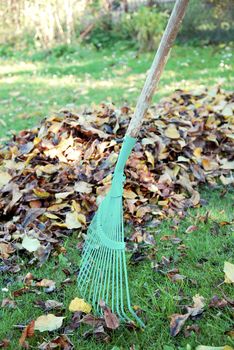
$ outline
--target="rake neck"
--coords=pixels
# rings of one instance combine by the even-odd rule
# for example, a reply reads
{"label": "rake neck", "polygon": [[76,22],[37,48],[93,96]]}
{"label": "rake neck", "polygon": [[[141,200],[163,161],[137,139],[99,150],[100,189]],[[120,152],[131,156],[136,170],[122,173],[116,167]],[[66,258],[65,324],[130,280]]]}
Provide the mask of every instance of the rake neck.
{"label": "rake neck", "polygon": [[122,196],[123,192],[123,184],[125,180],[124,169],[128,158],[131,153],[132,150],[136,143],[137,139],[129,136],[125,136],[121,149],[116,166],[114,172],[112,180],[111,191],[111,196],[113,197],[117,197]]}

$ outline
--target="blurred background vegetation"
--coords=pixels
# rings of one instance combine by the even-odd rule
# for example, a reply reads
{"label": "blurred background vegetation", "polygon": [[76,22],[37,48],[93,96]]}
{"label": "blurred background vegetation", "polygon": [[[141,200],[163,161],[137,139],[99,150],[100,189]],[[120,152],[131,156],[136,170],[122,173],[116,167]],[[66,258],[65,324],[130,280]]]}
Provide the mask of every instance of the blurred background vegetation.
{"label": "blurred background vegetation", "polygon": [[[134,106],[141,90],[147,70],[150,66],[169,15],[176,0],[0,0],[0,142],[22,129],[32,127],[47,114],[65,108],[75,111],[79,108],[85,108],[101,102],[112,102],[118,105],[128,104]],[[187,89],[207,88],[218,84],[229,90],[233,88],[233,74],[234,0],[191,0],[176,43],[173,48],[158,90],[153,99],[153,103],[177,89]]]}
{"label": "blurred background vegetation", "polygon": [[[153,50],[158,43],[170,12],[174,4],[175,0],[52,0],[0,0],[0,52],[1,56],[13,54],[15,50],[20,50],[26,47],[49,50],[55,46],[62,45],[60,54],[69,45],[73,43],[88,43],[92,45],[98,50],[112,45],[118,41],[126,41],[140,50]],[[230,42],[234,36],[234,21],[233,0],[190,0],[190,4],[177,42],[188,42],[194,45],[210,45]]]}

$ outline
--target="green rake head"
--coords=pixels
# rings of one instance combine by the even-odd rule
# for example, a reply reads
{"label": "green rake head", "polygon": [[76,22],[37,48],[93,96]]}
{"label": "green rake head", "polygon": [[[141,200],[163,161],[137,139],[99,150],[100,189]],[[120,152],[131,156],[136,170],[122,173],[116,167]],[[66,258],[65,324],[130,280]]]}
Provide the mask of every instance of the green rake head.
{"label": "green rake head", "polygon": [[124,236],[123,213],[122,203],[123,183],[125,178],[123,173],[125,164],[130,153],[137,139],[129,137],[125,137],[115,170],[110,191],[100,205],[92,221],[88,230],[83,252],[80,271],[78,277],[78,286],[81,294],[84,299],[93,305],[94,311],[98,314],[103,314],[100,305],[100,300],[103,300],[106,304],[110,306],[113,312],[117,313],[121,320],[130,322],[133,317],[142,328],[144,325],[140,318],[135,313],[131,306],[126,262]]}

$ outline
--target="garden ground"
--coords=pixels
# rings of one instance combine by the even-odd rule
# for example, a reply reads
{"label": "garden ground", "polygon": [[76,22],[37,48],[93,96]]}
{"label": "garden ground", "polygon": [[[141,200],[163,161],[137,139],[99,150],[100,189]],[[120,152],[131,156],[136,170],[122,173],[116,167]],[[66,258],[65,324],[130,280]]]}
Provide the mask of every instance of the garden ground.
{"label": "garden ground", "polygon": [[[92,339],[85,340],[82,335],[88,326],[82,326],[69,336],[77,349],[129,349],[132,344],[136,350],[147,349],[193,349],[199,344],[221,346],[226,344],[234,346],[234,342],[227,333],[231,330],[231,308],[220,309],[210,308],[209,303],[213,296],[233,298],[233,286],[224,283],[224,262],[233,260],[232,228],[230,224],[233,220],[233,189],[224,190],[220,185],[216,190],[203,188],[204,206],[189,211],[188,216],[175,227],[175,223],[169,220],[164,222],[152,231],[156,241],[156,247],[147,249],[147,256],[153,256],[152,261],[148,257],[136,264],[129,264],[129,277],[133,303],[143,309],[143,317],[148,325],[144,331],[129,330],[123,326],[111,334],[112,341],[107,344],[99,343]],[[134,105],[153,55],[136,53],[123,45],[100,52],[85,48],[65,52],[61,55],[61,50],[54,50],[50,53],[15,54],[12,58],[3,58],[0,70],[1,88],[0,97],[1,127],[0,134],[3,140],[9,138],[12,130],[17,131],[27,127],[32,127],[44,116],[61,108],[75,109],[79,106],[104,101],[111,101],[120,106],[126,103]],[[11,340],[10,350],[19,348],[18,342],[21,332],[15,325],[24,325],[44,313],[33,304],[38,300],[54,299],[63,302],[66,311],[67,323],[72,316],[68,309],[69,302],[77,296],[76,281],[76,274],[80,257],[77,248],[77,232],[63,243],[68,254],[59,258],[55,255],[39,269],[25,264],[24,257],[18,256],[19,260],[24,266],[18,274],[6,274],[1,277],[2,298],[8,297],[16,290],[23,286],[22,278],[30,271],[36,278],[49,278],[56,282],[56,290],[51,294],[26,293],[16,298],[17,308],[2,308],[0,312],[0,339],[5,337]],[[230,89],[233,83],[231,75],[231,49],[227,47],[210,47],[198,48],[177,46],[173,50],[154,101],[179,88],[197,89],[201,86],[212,86],[220,82],[225,89]],[[182,313],[185,305],[193,305],[192,297],[197,294],[205,298],[205,310],[199,319],[187,321],[186,326],[196,323],[199,328],[199,333],[193,332],[187,339],[182,331],[177,337],[171,337],[169,331],[170,315]],[[152,265],[161,261],[163,256],[173,258],[169,269],[178,268],[184,279],[175,283],[165,275],[156,272]],[[29,340],[30,345],[36,346],[46,340],[53,339],[57,333],[39,333]],[[64,267],[72,272],[70,285],[61,283],[67,277],[63,272]],[[179,245],[164,236],[173,235],[182,240]],[[194,231],[186,233],[187,228],[192,225],[197,226]],[[184,243],[184,250],[177,249]]]}

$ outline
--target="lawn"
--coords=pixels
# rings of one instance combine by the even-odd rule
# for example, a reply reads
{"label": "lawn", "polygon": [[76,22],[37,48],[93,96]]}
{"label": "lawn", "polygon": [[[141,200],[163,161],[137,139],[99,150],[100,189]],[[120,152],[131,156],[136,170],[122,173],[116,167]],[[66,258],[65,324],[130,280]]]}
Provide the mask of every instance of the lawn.
{"label": "lawn", "polygon": [[[138,306],[143,310],[142,317],[146,323],[145,330],[131,330],[123,325],[111,334],[110,343],[97,342],[94,338],[84,339],[83,334],[90,327],[83,325],[69,336],[76,349],[102,349],[123,350],[128,349],[193,350],[200,344],[214,346],[234,346],[234,342],[230,335],[233,320],[230,304],[224,308],[213,308],[208,305],[214,295],[224,298],[234,299],[233,285],[224,283],[224,261],[233,262],[233,228],[232,224],[234,217],[233,205],[234,193],[233,188],[225,189],[218,185],[216,189],[202,188],[203,206],[189,211],[185,219],[178,223],[171,220],[166,220],[150,231],[156,242],[156,247],[142,245],[143,259],[133,264],[128,254],[129,278],[133,304]],[[89,48],[78,48],[61,55],[59,49],[49,52],[35,53],[17,53],[11,58],[2,57],[0,69],[1,88],[0,95],[0,136],[4,141],[15,131],[34,126],[44,116],[63,107],[76,110],[87,105],[104,101],[111,101],[120,106],[127,103],[133,106],[143,84],[146,71],[150,65],[153,53],[137,53],[123,45],[97,52]],[[51,299],[63,302],[66,318],[63,323],[68,324],[72,316],[68,309],[69,302],[78,295],[76,280],[80,256],[77,246],[77,238],[80,232],[73,232],[73,236],[64,240],[65,255],[54,255],[40,269],[27,264],[28,259],[20,254],[16,257],[22,268],[18,274],[0,274],[1,299],[13,297],[13,292],[23,287],[26,274],[31,272],[36,279],[45,278],[55,280],[57,289],[49,294],[41,289],[35,287],[31,293],[26,293],[14,298],[16,302],[16,308],[5,307],[0,309],[0,339],[7,338],[11,341],[9,349],[19,349],[18,341],[22,331],[22,327],[45,312],[36,306],[36,302]],[[220,82],[225,89],[232,89],[233,79],[231,75],[232,52],[229,47],[207,47],[201,48],[176,46],[173,50],[160,84],[159,91],[154,98],[155,102],[176,89],[196,89],[201,86],[211,86]],[[188,319],[184,328],[196,324],[197,333],[193,331],[187,338],[183,330],[174,338],[169,333],[170,315],[184,313],[184,307],[193,305],[192,297],[197,294],[205,298],[204,312],[194,320]],[[44,341],[48,341],[56,337],[59,332],[37,333],[29,342],[33,349]],[[176,282],[168,278],[167,271],[178,268],[178,273],[185,277]],[[157,265],[165,261],[165,256],[170,262],[169,266],[165,266],[158,271]],[[70,271],[70,283],[64,283],[66,270]],[[193,225],[195,230],[186,230]]]}
{"label": "lawn", "polygon": [[[118,105],[127,103],[134,107],[145,78],[145,74],[151,63],[154,53],[138,53],[134,50],[127,48],[122,44],[110,49],[99,51],[87,48],[70,49],[61,56],[61,48],[51,52],[17,54],[11,58],[2,58],[0,68],[0,81],[1,85],[0,96],[0,122],[1,126],[0,137],[7,138],[12,130],[19,130],[26,127],[31,127],[47,114],[65,107],[71,109],[105,101],[111,101]],[[158,101],[161,97],[169,94],[176,89],[196,89],[200,86],[209,86],[221,83],[224,88],[229,89],[233,86],[233,77],[231,73],[233,67],[232,50],[229,46],[197,48],[186,46],[175,46],[172,51],[171,56],[162,77],[158,91],[153,100]]]}
{"label": "lawn", "polygon": [[[203,191],[202,197],[208,204],[199,209],[190,210],[186,218],[176,227],[172,221],[165,221],[156,229],[152,231],[156,241],[156,247],[142,251],[146,253],[146,258],[135,265],[129,264],[129,277],[133,303],[140,306],[144,310],[142,316],[146,323],[145,330],[134,331],[122,326],[111,334],[111,342],[107,344],[98,342],[92,339],[85,340],[82,335],[89,327],[84,325],[69,336],[77,349],[130,349],[130,345],[135,345],[135,349],[161,349],[165,350],[182,349],[194,349],[198,344],[220,346],[227,344],[234,347],[234,342],[226,333],[232,329],[232,315],[231,306],[224,309],[209,308],[209,303],[213,296],[217,295],[222,299],[224,294],[229,298],[233,297],[233,286],[226,284],[222,284],[224,277],[223,269],[224,261],[230,261],[233,257],[234,246],[231,234],[232,230],[229,224],[233,219],[233,191],[221,196],[221,190],[214,191]],[[11,349],[18,349],[18,342],[21,332],[16,325],[25,325],[45,312],[35,306],[35,302],[52,299],[62,302],[66,310],[66,323],[68,324],[71,318],[71,314],[68,310],[69,303],[78,293],[76,286],[76,275],[80,257],[76,248],[77,242],[77,232],[63,243],[67,253],[64,259],[58,259],[58,255],[54,257],[40,269],[26,265],[17,276],[12,274],[1,276],[2,297],[9,297],[14,291],[23,287],[23,280],[26,274],[30,272],[37,278],[47,278],[56,281],[56,290],[49,294],[42,292],[38,295],[39,288],[34,288],[35,293],[27,293],[15,298],[17,309],[5,308],[1,309],[0,318],[1,325],[0,334],[0,339],[6,337],[11,340]],[[187,339],[182,332],[174,338],[169,335],[169,316],[175,313],[181,313],[186,305],[192,305],[192,297],[197,294],[205,298],[205,310],[201,317],[194,321],[189,320],[186,325],[198,324],[199,334],[193,333]],[[153,267],[164,257],[173,258],[171,263],[165,271],[178,267],[179,273],[187,277],[183,280],[174,283],[165,275],[156,271]],[[50,333],[38,333],[30,341],[30,345],[36,345],[54,338],[58,332]],[[72,270],[71,283],[67,284],[62,283],[66,278],[64,269]],[[173,235],[182,240],[179,244],[175,244],[170,240],[165,240],[165,235]],[[197,225],[197,230],[186,234],[186,229],[192,225]],[[208,211],[208,221],[203,222]],[[24,264],[24,258],[19,256],[19,260]],[[182,251],[180,245],[185,245]]]}

